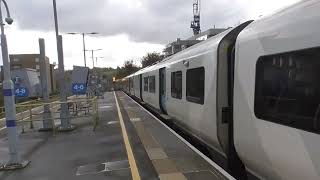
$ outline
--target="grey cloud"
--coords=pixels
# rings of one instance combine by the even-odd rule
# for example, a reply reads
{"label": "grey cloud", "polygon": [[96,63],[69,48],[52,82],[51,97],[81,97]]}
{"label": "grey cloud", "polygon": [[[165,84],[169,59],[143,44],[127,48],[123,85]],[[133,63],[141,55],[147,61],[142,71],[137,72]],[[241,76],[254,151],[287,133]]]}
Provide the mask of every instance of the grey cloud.
{"label": "grey cloud", "polygon": [[[127,34],[131,40],[138,42],[160,43],[165,44],[179,37],[185,38],[192,35],[192,31],[189,27],[192,19],[192,6],[193,0],[140,0],[143,6],[136,8],[129,8],[123,5],[116,5],[110,0],[57,0],[59,19],[59,26],[61,33],[70,32],[88,32],[97,31],[103,36],[110,36],[120,34]],[[52,0],[12,0],[8,2],[13,16],[18,24],[19,28],[23,30],[31,30],[50,31],[54,30]],[[202,0],[202,29],[204,30],[214,26],[221,27],[228,27],[246,19],[247,15],[244,6],[231,0],[218,1],[208,0]]]}

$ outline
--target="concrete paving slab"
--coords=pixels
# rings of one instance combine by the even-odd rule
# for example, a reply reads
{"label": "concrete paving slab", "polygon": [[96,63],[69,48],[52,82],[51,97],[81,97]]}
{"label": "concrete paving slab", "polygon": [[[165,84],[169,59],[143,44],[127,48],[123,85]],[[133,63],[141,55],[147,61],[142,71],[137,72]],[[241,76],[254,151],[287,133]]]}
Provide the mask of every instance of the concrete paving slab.
{"label": "concrete paving slab", "polygon": [[187,180],[185,176],[183,174],[179,173],[171,173],[167,174],[160,174],[159,176],[160,180]]}
{"label": "concrete paving slab", "polygon": [[[50,133],[46,133],[28,130],[25,134],[20,134],[20,144],[19,149],[23,158],[31,160],[31,164],[27,168],[15,171],[4,171],[0,172],[0,180],[16,180],[20,179],[27,180],[55,180],[60,179],[77,180],[92,179],[90,180],[111,179],[131,179],[131,173],[127,166],[124,168],[116,168],[107,163],[124,161],[127,162],[127,157],[120,128],[116,126],[109,126],[107,122],[114,121],[118,121],[116,108],[114,105],[114,97],[112,93],[107,93],[104,99],[99,101],[99,106],[105,107],[99,109],[100,120],[97,129],[93,133],[92,122],[92,118],[80,118],[72,121],[77,127],[75,131],[64,133],[59,133],[55,136]],[[95,174],[89,174],[77,175],[78,168],[90,164],[101,164],[105,169],[108,165],[108,171]],[[5,162],[8,157],[7,142],[5,135],[0,135],[0,160]],[[105,104],[112,104],[107,109]]]}
{"label": "concrete paving slab", "polygon": [[[212,167],[202,158],[178,138],[162,125],[147,112],[126,95],[122,92],[109,92],[104,94],[104,98],[98,100],[99,108],[99,125],[94,132],[93,127],[92,118],[88,117],[79,118],[71,121],[77,126],[76,130],[69,132],[59,133],[55,136],[50,132],[39,132],[35,129],[30,129],[26,128],[24,134],[20,134],[20,141],[19,150],[23,159],[31,160],[31,164],[27,168],[16,171],[4,171],[0,172],[0,180],[55,180],[59,179],[78,180],[98,180],[102,179],[115,180],[125,180],[132,179],[132,169],[130,160],[124,138],[121,128],[124,123],[130,147],[132,150],[133,154],[139,174],[142,180],[151,180],[156,179],[171,180],[199,179],[203,180],[210,179],[225,179],[217,170]],[[8,156],[6,133],[0,133],[0,162],[6,162]],[[42,123],[35,123],[35,127],[41,127]],[[119,108],[117,107],[115,98],[117,98]],[[122,117],[120,118],[119,111]]]}
{"label": "concrete paving slab", "polygon": [[[141,121],[133,123],[144,145],[147,150],[150,160],[156,156],[160,157],[165,154],[166,158],[153,159],[152,161],[154,166],[159,174],[164,178],[163,174],[168,174],[168,178],[173,174],[179,174],[188,179],[215,180],[228,179],[213,166],[208,162],[204,158],[191,148],[168,129],[165,127],[149,113],[141,107],[128,96],[122,92],[118,92],[118,96],[122,99],[119,101],[121,101],[128,114],[129,118],[140,118]],[[157,152],[151,152],[157,149]],[[151,143],[153,146],[149,147]],[[129,108],[125,108],[128,106]],[[161,148],[161,154],[160,151]]]}
{"label": "concrete paving slab", "polygon": [[178,171],[174,163],[169,159],[154,159],[156,160],[152,160],[153,164],[153,165],[156,169],[159,174],[166,174],[173,173],[177,173]]}
{"label": "concrete paving slab", "polygon": [[151,160],[160,159],[164,159],[168,158],[166,154],[162,149],[163,148],[148,148],[150,149],[146,149],[149,157]]}

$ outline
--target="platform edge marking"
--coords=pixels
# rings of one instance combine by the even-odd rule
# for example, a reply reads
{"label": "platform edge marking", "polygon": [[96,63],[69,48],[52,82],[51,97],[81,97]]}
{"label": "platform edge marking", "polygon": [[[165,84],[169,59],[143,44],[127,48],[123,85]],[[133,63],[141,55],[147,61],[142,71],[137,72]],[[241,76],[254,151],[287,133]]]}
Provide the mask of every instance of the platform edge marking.
{"label": "platform edge marking", "polygon": [[190,148],[207,162],[213,167],[217,170],[223,175],[230,180],[237,180],[233,177],[221,167],[218,165],[213,161],[205,155],[192,145],[186,140],[169,127],[158,118],[155,116],[144,107],[138,103],[132,98],[127,94],[123,92],[126,96],[127,96],[136,104],[144,110],[151,116],[155,119],[167,129]]}
{"label": "platform edge marking", "polygon": [[140,176],[135,159],[133,153],[129,140],[126,129],[122,115],[117,98],[116,94],[114,91],[114,95],[116,103],[118,114],[119,119],[121,128],[124,141],[126,149],[129,162],[130,166],[130,168],[133,180],[141,180]]}

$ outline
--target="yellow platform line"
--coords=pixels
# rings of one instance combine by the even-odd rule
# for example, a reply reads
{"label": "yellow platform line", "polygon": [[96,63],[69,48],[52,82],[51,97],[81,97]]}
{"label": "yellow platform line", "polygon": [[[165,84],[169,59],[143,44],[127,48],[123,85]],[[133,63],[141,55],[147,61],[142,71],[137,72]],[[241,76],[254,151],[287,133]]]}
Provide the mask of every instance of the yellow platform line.
{"label": "yellow platform line", "polygon": [[129,140],[126,129],[122,115],[120,109],[116,95],[115,91],[114,94],[114,95],[116,103],[119,119],[121,127],[123,137],[126,149],[129,162],[130,166],[130,168],[133,180],[141,180],[140,176],[135,159],[133,153]]}

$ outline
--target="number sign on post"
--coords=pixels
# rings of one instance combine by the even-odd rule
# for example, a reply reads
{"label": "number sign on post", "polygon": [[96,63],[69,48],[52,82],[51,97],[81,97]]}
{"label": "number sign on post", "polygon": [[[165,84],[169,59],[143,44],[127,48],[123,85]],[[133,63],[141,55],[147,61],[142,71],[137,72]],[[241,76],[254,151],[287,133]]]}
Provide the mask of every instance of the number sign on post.
{"label": "number sign on post", "polygon": [[72,86],[72,93],[76,95],[86,94],[86,90],[87,88],[86,84],[82,83],[73,83]]}

